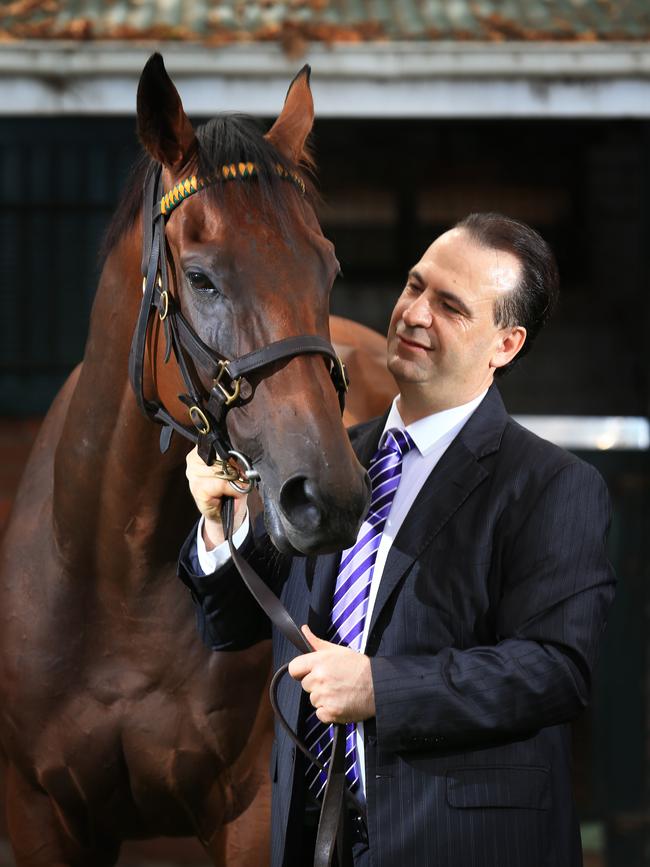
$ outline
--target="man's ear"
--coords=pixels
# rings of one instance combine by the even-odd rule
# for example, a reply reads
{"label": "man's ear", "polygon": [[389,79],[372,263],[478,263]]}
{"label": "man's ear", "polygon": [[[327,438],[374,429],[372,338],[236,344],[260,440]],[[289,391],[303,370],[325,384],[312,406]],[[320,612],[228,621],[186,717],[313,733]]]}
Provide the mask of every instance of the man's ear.
{"label": "man's ear", "polygon": [[196,148],[196,139],[193,128],[185,113],[178,93],[167,73],[161,55],[155,52],[147,61],[140,78],[137,95],[137,128],[140,141],[151,156],[174,173],[187,163]]}
{"label": "man's ear", "polygon": [[500,368],[507,364],[519,353],[525,342],[527,334],[526,329],[522,326],[513,326],[511,327],[502,329],[496,349],[490,361],[490,367],[495,368]]}
{"label": "man's ear", "polygon": [[266,136],[270,143],[282,154],[287,157],[295,164],[306,161],[311,162],[305,148],[305,143],[313,127],[314,115],[314,109],[312,96],[309,84],[311,70],[309,65],[305,65],[295,77],[289,87],[281,113]]}

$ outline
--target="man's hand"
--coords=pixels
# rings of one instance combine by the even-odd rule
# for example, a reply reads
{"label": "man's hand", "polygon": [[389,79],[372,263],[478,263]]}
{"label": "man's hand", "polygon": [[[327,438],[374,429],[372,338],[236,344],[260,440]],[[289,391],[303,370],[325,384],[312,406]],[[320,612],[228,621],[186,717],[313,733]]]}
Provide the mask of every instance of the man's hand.
{"label": "man's hand", "polygon": [[199,510],[204,517],[203,538],[208,551],[225,541],[224,533],[221,519],[221,503],[223,496],[232,497],[235,501],[234,531],[240,527],[246,514],[247,495],[234,490],[227,480],[215,476],[215,467],[207,466],[199,455],[196,446],[186,457],[186,475],[188,479],[191,493]]}
{"label": "man's hand", "polygon": [[302,688],[309,693],[311,704],[315,707],[318,719],[325,723],[361,722],[375,715],[374,692],[369,657],[349,648],[318,639],[305,624],[301,629],[315,651],[294,658],[289,665],[289,675],[301,683]]}

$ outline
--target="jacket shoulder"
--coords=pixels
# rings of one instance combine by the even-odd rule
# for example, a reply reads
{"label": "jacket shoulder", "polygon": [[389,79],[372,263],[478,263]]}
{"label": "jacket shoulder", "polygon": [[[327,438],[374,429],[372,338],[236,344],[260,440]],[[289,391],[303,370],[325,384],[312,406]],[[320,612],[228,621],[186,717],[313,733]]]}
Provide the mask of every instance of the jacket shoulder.
{"label": "jacket shoulder", "polygon": [[604,484],[602,477],[596,468],[573,453],[543,438],[526,428],[508,415],[501,443],[500,453],[514,471],[531,472],[536,476],[550,478],[565,470],[579,477],[597,479]]}
{"label": "jacket shoulder", "polygon": [[366,434],[371,432],[382,421],[384,417],[379,416],[367,421],[358,423],[348,428],[347,427],[347,432],[352,445]]}

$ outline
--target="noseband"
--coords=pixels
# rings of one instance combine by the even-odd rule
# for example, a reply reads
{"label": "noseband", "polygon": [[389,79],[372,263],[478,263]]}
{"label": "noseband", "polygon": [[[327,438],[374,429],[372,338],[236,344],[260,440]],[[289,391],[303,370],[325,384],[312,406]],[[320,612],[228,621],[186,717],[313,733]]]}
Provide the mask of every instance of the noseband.
{"label": "noseband", "polygon": [[[162,453],[168,449],[173,430],[197,444],[199,454],[209,466],[218,458],[224,467],[234,457],[243,468],[242,475],[236,478],[224,471],[232,486],[241,491],[249,491],[259,476],[246,456],[233,449],[226,428],[226,415],[230,409],[247,403],[253,397],[253,388],[247,377],[280,361],[308,354],[321,355],[329,365],[329,372],[337,392],[342,412],[349,381],[345,367],[328,341],[317,335],[297,335],[279,340],[234,359],[230,359],[206,345],[188,322],[169,289],[168,256],[165,234],[165,220],[185,199],[209,186],[223,181],[248,179],[257,174],[257,167],[249,161],[223,165],[215,175],[204,178],[193,176],[179,183],[165,193],[162,187],[162,170],[159,166],[149,170],[144,183],[142,272],[143,276],[143,297],[129,355],[129,374],[139,407],[150,419],[162,425],[160,444]],[[160,402],[145,399],[143,385],[144,363],[148,330],[155,311],[163,325],[166,343],[165,363],[173,352],[186,389],[178,398],[186,405],[192,427],[180,424]],[[300,176],[277,163],[274,168],[279,177],[293,184],[304,194],[305,186]],[[192,372],[192,365],[208,374],[212,384],[208,394]]]}
{"label": "noseband", "polygon": [[[337,392],[342,413],[349,382],[345,367],[329,342],[317,335],[303,335],[288,337],[234,359],[230,359],[210,348],[199,338],[169,291],[165,220],[187,197],[216,182],[250,178],[257,173],[254,163],[239,163],[222,167],[216,176],[203,179],[192,176],[164,194],[161,182],[161,167],[153,168],[147,174],[144,185],[142,270],[143,276],[143,297],[129,355],[129,375],[139,407],[152,420],[162,425],[160,447],[164,454],[174,431],[197,444],[199,454],[208,465],[220,460],[223,475],[235,489],[249,492],[260,477],[249,459],[232,448],[225,425],[227,411],[248,402],[253,397],[253,388],[245,376],[283,360],[306,354],[320,354],[329,364],[329,372]],[[330,762],[328,768],[301,741],[289,726],[277,703],[277,689],[280,678],[286,674],[288,665],[284,665],[274,676],[271,685],[271,703],[280,724],[306,757],[327,774],[316,841],[314,867],[330,867],[336,848],[342,854],[346,804],[365,819],[364,807],[345,785],[345,725],[335,724]],[[178,397],[186,405],[193,428],[179,423],[159,401],[149,401],[144,397],[143,374],[148,329],[155,311],[163,325],[166,341],[165,364],[173,351],[187,391]],[[249,590],[276,627],[302,654],[313,650],[281,602],[237,551],[232,542],[234,513],[232,498],[224,498],[222,506],[223,523],[233,562]],[[192,375],[188,361],[209,373],[212,384],[208,396]],[[276,163],[275,169],[279,177],[293,183],[304,194],[304,183],[298,175]],[[236,470],[230,466],[233,456],[243,470]]]}

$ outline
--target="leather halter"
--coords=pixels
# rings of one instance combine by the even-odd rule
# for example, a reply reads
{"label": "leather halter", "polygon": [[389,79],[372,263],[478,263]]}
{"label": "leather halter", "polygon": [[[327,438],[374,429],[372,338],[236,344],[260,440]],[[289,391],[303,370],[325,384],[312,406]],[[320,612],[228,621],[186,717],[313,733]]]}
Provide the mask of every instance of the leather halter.
{"label": "leather halter", "polygon": [[[224,166],[215,176],[204,179],[189,178],[164,194],[161,181],[162,170],[160,166],[150,169],[145,177],[143,211],[143,297],[129,355],[129,374],[139,407],[149,418],[163,426],[160,439],[162,453],[167,450],[173,430],[197,444],[200,456],[209,466],[217,457],[223,461],[229,461],[234,452],[224,422],[228,411],[252,399],[253,390],[246,376],[283,360],[306,354],[319,354],[329,363],[329,370],[343,411],[348,382],[345,366],[330,343],[319,335],[299,335],[285,338],[231,360],[205,344],[195,332],[169,290],[168,255],[164,229],[166,218],[184,199],[211,184],[224,180],[252,177],[257,169],[251,162]],[[192,427],[179,423],[160,402],[145,399],[143,387],[144,362],[148,329],[155,310],[165,330],[166,343],[165,362],[174,354],[187,392],[178,397],[187,407]],[[192,373],[191,365],[195,365],[210,376],[213,384],[208,394]],[[276,174],[304,190],[304,185],[299,176],[276,164]],[[244,464],[249,481],[258,477],[247,458],[235,452]]]}
{"label": "leather halter", "polygon": [[[164,233],[165,219],[186,197],[217,181],[251,177],[257,172],[253,163],[240,163],[222,167],[219,175],[205,179],[189,178],[164,194],[161,183],[162,167],[151,167],[144,182],[142,271],[143,275],[143,297],[129,355],[129,376],[140,409],[152,420],[162,425],[160,447],[164,454],[174,431],[197,444],[199,454],[209,466],[217,457],[226,464],[233,455],[244,465],[249,490],[259,477],[248,459],[232,448],[225,426],[227,410],[251,400],[254,391],[244,376],[282,360],[304,354],[319,354],[327,361],[342,412],[349,382],[344,364],[328,341],[317,335],[302,335],[285,338],[234,359],[229,359],[207,346],[195,332],[169,292],[167,252]],[[336,850],[342,855],[346,804],[355,809],[365,822],[365,808],[347,788],[345,777],[345,725],[336,724],[315,846],[314,867],[330,867]],[[179,423],[160,402],[144,398],[143,376],[147,334],[154,310],[158,314],[165,330],[166,344],[165,363],[173,351],[187,390],[180,398],[187,407],[194,429]],[[225,497],[222,504],[222,519],[233,562],[249,590],[276,627],[302,654],[313,650],[281,602],[233,546],[234,520],[233,499]],[[271,703],[281,726],[310,761],[325,770],[319,758],[310,752],[288,725],[277,703],[277,688],[280,678],[288,672],[286,664],[276,672],[271,683]],[[202,386],[194,381],[187,357],[210,375],[212,386],[207,397]],[[278,175],[295,184],[304,194],[304,185],[300,177],[277,164],[275,168]]]}

